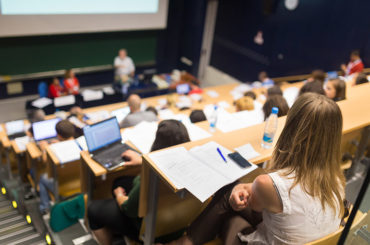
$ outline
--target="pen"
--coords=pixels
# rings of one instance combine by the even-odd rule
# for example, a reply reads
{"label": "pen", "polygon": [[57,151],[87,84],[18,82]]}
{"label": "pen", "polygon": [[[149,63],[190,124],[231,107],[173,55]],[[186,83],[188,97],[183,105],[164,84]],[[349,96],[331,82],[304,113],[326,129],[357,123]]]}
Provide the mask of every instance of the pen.
{"label": "pen", "polygon": [[224,161],[226,164],[227,162],[227,161],[225,157],[223,155],[220,149],[217,147],[217,151]]}

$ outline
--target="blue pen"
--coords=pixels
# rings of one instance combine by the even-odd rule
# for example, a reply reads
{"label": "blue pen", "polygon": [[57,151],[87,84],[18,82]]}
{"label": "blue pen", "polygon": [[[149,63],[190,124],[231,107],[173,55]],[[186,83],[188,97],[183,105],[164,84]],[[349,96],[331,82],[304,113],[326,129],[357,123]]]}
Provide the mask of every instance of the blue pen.
{"label": "blue pen", "polygon": [[217,150],[220,156],[221,156],[225,163],[227,163],[227,161],[225,157],[223,155],[220,149],[217,147]]}

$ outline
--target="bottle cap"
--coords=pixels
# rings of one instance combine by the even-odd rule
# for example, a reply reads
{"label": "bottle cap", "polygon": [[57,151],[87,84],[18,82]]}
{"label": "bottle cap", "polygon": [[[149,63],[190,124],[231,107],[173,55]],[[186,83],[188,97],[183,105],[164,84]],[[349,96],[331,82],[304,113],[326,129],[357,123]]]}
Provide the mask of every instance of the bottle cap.
{"label": "bottle cap", "polygon": [[278,114],[279,109],[277,107],[273,107],[272,110],[272,114]]}
{"label": "bottle cap", "polygon": [[218,109],[218,105],[216,103],[214,106],[214,110],[217,110]]}

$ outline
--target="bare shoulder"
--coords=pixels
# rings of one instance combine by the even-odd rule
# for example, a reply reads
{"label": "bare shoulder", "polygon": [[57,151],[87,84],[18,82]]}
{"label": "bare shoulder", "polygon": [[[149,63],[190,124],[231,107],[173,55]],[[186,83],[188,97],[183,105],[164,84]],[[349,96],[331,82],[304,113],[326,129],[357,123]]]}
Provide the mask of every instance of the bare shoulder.
{"label": "bare shoulder", "polygon": [[274,185],[273,181],[269,175],[266,174],[258,176],[253,183],[253,188],[252,186],[254,193],[259,196],[258,197],[261,203],[263,203],[264,208],[269,211],[275,213],[281,212],[282,210],[282,204],[280,200],[279,196],[274,186]]}

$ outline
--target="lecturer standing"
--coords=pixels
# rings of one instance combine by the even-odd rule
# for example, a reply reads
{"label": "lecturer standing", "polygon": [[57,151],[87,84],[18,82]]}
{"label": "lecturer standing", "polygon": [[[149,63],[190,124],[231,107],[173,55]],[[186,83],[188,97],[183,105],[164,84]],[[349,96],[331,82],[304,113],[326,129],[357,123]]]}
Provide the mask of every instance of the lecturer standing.
{"label": "lecturer standing", "polygon": [[135,71],[135,66],[131,58],[127,56],[127,52],[126,49],[120,49],[119,51],[119,55],[114,59],[115,75],[115,80],[116,84],[120,85],[122,93],[126,94],[129,86],[129,82],[133,79]]}

